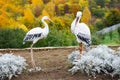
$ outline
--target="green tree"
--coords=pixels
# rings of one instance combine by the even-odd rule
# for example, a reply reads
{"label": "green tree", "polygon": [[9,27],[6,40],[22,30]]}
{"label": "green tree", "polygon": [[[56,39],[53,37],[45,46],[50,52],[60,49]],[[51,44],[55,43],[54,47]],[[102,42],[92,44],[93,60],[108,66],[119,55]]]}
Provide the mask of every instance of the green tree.
{"label": "green tree", "polygon": [[102,8],[99,6],[96,7],[98,8],[92,8],[91,10],[93,15],[98,18],[104,18],[102,17],[106,14],[104,13],[107,12],[106,8]]}
{"label": "green tree", "polygon": [[112,26],[112,25],[120,23],[120,10],[119,10],[117,8],[110,10],[110,13],[105,17],[104,24],[107,26]]}
{"label": "green tree", "polygon": [[95,0],[97,5],[101,6],[102,7],[106,6],[105,5],[105,0]]}
{"label": "green tree", "polygon": [[104,28],[104,24],[102,19],[97,19],[95,23],[95,28],[96,26],[97,30],[100,30]]}

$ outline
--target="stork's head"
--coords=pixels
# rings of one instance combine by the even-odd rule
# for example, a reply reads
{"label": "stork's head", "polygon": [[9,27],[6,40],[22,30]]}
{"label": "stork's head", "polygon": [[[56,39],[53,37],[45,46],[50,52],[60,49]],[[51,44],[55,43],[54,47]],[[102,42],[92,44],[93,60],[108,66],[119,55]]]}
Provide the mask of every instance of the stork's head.
{"label": "stork's head", "polygon": [[80,11],[78,11],[76,15],[76,17],[81,17],[82,16],[82,12]]}
{"label": "stork's head", "polygon": [[43,16],[42,19],[43,20],[49,20],[51,19],[47,16]]}
{"label": "stork's head", "polygon": [[76,15],[76,20],[75,25],[76,27],[77,22],[78,22],[82,15],[82,12],[80,11],[78,11]]}
{"label": "stork's head", "polygon": [[42,22],[44,22],[44,20],[48,20],[53,23],[53,21],[47,16],[43,16],[42,18]]}

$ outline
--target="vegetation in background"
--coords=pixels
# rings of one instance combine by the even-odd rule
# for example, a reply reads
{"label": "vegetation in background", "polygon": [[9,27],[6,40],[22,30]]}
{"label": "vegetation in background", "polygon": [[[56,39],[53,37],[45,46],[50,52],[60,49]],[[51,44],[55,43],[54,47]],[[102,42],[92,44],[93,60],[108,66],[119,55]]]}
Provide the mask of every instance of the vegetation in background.
{"label": "vegetation in background", "polygon": [[[92,41],[94,45],[96,44],[100,44],[107,43],[106,40],[106,36],[103,36],[104,39],[101,38],[101,39],[96,35],[94,35],[95,32],[104,28],[107,27],[111,26],[115,24],[120,23],[120,0],[16,0],[1,0],[0,3],[0,35],[4,35],[5,36],[0,36],[0,48],[8,48],[6,47],[13,48],[17,48],[28,47],[29,43],[23,46],[22,43],[22,41],[24,37],[26,32],[31,29],[37,26],[42,26],[43,28],[43,25],[41,21],[41,18],[45,15],[49,16],[53,21],[54,23],[54,25],[50,26],[50,32],[47,38],[42,40],[38,42],[35,46],[39,47],[40,46],[66,46],[77,45],[76,40],[73,34],[71,34],[70,27],[72,22],[75,17],[77,11],[82,11],[83,13],[83,15],[81,21],[87,24],[91,30],[92,36]],[[113,36],[115,35],[119,35],[119,30],[118,33],[110,32],[113,34],[107,35],[108,37],[111,36],[112,40],[113,41],[108,44],[114,43],[119,45],[119,41],[116,41],[118,37],[116,38]],[[13,35],[17,35],[15,34],[20,34],[16,37],[13,37]],[[109,42],[110,40],[111,42],[110,38],[107,38]],[[9,36],[6,34],[10,33]],[[12,44],[14,42],[17,44]],[[114,39],[114,37],[115,38],[115,42]]]}
{"label": "vegetation in background", "polygon": [[25,36],[25,32],[21,29],[0,29],[0,48],[17,48],[24,47],[22,43],[23,41],[23,37]]}
{"label": "vegetation in background", "polygon": [[[54,28],[56,27],[52,26],[51,25],[50,32],[47,37],[38,41],[34,46],[35,47],[40,47],[55,46],[68,46],[73,45],[73,46],[77,45],[76,39],[75,37],[70,31],[66,30],[58,30]],[[26,33],[26,32],[21,29],[1,29],[0,32],[0,48],[18,48],[29,47],[31,44],[31,42],[26,42],[25,46],[24,44],[23,46],[23,40]]]}
{"label": "vegetation in background", "polygon": [[119,36],[119,32],[118,34],[117,30],[114,31],[111,33],[112,32],[105,34],[103,42],[105,44],[110,44],[112,45],[117,44],[115,45],[119,44],[120,44]]}

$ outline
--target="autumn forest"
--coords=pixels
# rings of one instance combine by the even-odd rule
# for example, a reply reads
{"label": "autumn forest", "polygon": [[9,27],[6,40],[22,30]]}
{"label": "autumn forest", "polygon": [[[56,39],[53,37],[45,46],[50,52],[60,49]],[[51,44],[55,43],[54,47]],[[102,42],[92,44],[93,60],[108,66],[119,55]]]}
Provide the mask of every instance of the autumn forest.
{"label": "autumn forest", "polygon": [[23,39],[26,33],[31,29],[38,26],[43,27],[45,27],[44,26],[41,21],[41,18],[46,15],[47,16],[49,16],[53,22],[54,23],[46,22],[49,24],[50,32],[47,38],[40,40],[36,45],[35,43],[35,47],[38,47],[43,46],[41,47],[50,46],[74,46],[78,45],[74,36],[71,32],[70,30],[71,24],[75,17],[77,11],[82,11],[83,13],[81,20],[81,22],[82,22],[86,23],[89,27],[91,31],[92,35],[92,45],[102,44],[115,45],[120,44],[120,28],[119,28],[116,30],[111,32],[104,35],[95,35],[96,32],[103,29],[104,28],[120,23],[120,0],[0,0],[0,48],[20,48],[29,47],[30,43],[29,42],[25,45],[22,44]]}

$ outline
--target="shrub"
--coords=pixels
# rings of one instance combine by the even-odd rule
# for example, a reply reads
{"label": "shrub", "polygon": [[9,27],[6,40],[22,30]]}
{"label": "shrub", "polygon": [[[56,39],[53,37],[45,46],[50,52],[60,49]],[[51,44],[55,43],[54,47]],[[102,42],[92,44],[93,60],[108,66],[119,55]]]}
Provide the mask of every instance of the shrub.
{"label": "shrub", "polygon": [[27,67],[26,61],[23,57],[12,55],[14,54],[9,54],[7,53],[1,56],[0,57],[0,80],[5,80],[9,79],[10,80],[13,76],[17,76],[17,75],[22,73],[23,69],[25,69],[26,65]]}
{"label": "shrub", "polygon": [[120,61],[119,63],[120,57],[120,46],[117,51],[117,52],[108,47],[104,45],[100,45],[98,46],[97,47],[92,49],[88,52],[83,52],[83,53],[80,60],[77,60],[77,55],[78,57],[79,52],[75,51],[71,53],[68,57],[68,59],[74,66],[70,69],[68,70],[73,74],[79,71],[83,73],[86,73],[87,75],[91,75],[95,77],[97,74],[104,73],[108,75],[111,75],[112,77],[116,75],[119,75],[120,78]]}
{"label": "shrub", "polygon": [[99,36],[98,38],[98,35],[92,35],[92,45],[97,45],[103,42],[102,41]]}
{"label": "shrub", "polygon": [[51,28],[50,26],[50,31],[47,37],[44,39],[39,40],[38,43],[35,44],[36,47],[43,46],[41,47],[50,46],[67,46],[76,45],[77,44],[76,39],[73,34],[69,31],[65,29],[66,30],[59,30],[55,29],[55,28],[53,25]]}
{"label": "shrub", "polygon": [[117,31],[119,35],[119,41],[120,39],[120,26]]}
{"label": "shrub", "polygon": [[[77,45],[77,42],[75,37],[70,31],[66,29],[62,30],[58,30],[54,27],[56,26],[52,26],[51,28],[50,26],[50,31],[47,37],[44,39],[39,40],[34,46],[36,47],[40,47],[40,46],[44,47],[49,46],[66,46]],[[23,44],[23,40],[25,36],[26,32],[21,29],[1,29],[0,32],[0,48],[20,48],[29,47],[31,43],[32,42],[27,42],[24,46]]]}
{"label": "shrub", "polygon": [[104,28],[104,25],[102,20],[101,19],[97,19],[95,23],[95,27],[96,27],[98,31]]}
{"label": "shrub", "polygon": [[23,39],[25,35],[25,32],[21,29],[0,29],[0,48],[22,48],[23,46],[22,41],[23,43]]}

